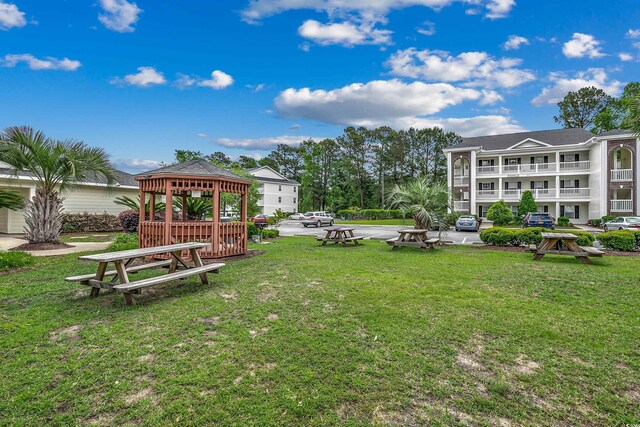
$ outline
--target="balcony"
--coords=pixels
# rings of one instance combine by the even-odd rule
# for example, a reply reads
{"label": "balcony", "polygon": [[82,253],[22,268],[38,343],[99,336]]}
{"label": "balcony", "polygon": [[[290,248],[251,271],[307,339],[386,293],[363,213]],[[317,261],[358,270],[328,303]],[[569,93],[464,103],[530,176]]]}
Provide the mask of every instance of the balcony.
{"label": "balcony", "polygon": [[476,198],[479,200],[497,200],[499,195],[498,191],[496,190],[478,190],[476,193]]}
{"label": "balcony", "polygon": [[588,199],[590,196],[590,188],[561,188],[559,194],[561,198],[582,199]]}
{"label": "balcony", "polygon": [[481,166],[477,167],[476,172],[479,175],[494,175],[499,173],[499,166]]}
{"label": "balcony", "polygon": [[469,184],[469,179],[470,179],[468,175],[464,176],[465,175],[461,175],[457,176],[454,176],[454,186],[468,186]]}
{"label": "balcony", "polygon": [[534,199],[547,199],[556,197],[556,192],[555,188],[547,188],[545,189],[513,189],[503,190],[502,194],[503,200],[520,200],[523,192],[527,191],[531,191],[533,193]]}
{"label": "balcony", "polygon": [[631,181],[633,178],[633,170],[631,169],[613,169],[615,170],[611,170],[611,181]]}
{"label": "balcony", "polygon": [[613,212],[619,213],[626,212],[633,212],[633,200],[611,200],[610,203],[610,211]]}
{"label": "balcony", "polygon": [[468,201],[454,201],[454,210],[457,212],[464,211],[468,211],[470,208],[470,202]]}
{"label": "balcony", "polygon": [[579,161],[575,162],[563,162],[559,163],[559,172],[586,172],[590,171],[590,161]]}

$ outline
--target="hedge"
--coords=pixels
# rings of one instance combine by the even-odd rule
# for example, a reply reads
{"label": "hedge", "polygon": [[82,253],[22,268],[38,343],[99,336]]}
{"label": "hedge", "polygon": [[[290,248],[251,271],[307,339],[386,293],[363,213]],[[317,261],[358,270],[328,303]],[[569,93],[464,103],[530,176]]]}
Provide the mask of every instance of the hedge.
{"label": "hedge", "polygon": [[355,210],[351,209],[345,209],[337,211],[337,217],[345,219],[364,219],[368,220],[391,219],[400,219],[404,218],[403,212],[400,210],[370,209]]}
{"label": "hedge", "polygon": [[[542,239],[541,233],[550,231],[548,229],[537,227],[518,229],[509,229],[497,227],[494,227],[483,230],[480,234],[480,238],[484,243],[496,246],[505,246],[538,245]],[[587,232],[580,231],[570,232],[578,237],[576,243],[581,246],[592,246],[594,241],[593,235]]]}
{"label": "hedge", "polygon": [[85,212],[85,213],[63,214],[63,232],[69,233],[76,232],[105,232],[122,231],[121,223],[116,215],[105,214],[92,214]]}
{"label": "hedge", "polygon": [[270,229],[266,228],[262,230],[262,237],[267,239],[279,237],[279,230],[277,229]]}
{"label": "hedge", "polygon": [[622,251],[632,251],[640,248],[640,231],[619,230],[621,231],[615,231],[605,232],[598,235],[597,239],[604,248]]}

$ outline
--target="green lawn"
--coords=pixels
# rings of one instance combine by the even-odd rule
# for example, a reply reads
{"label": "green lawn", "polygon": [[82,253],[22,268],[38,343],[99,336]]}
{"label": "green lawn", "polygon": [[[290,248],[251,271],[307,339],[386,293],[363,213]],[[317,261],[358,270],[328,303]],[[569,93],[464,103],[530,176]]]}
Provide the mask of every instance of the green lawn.
{"label": "green lawn", "polygon": [[582,426],[638,424],[640,391],[639,316],[640,276],[637,257],[606,257],[587,267],[573,258],[548,256],[541,262],[532,262],[530,254],[492,251],[465,246],[439,248],[427,254],[408,248],[393,252],[383,242],[367,241],[360,247],[319,246],[313,238],[285,238],[276,244],[255,246],[266,251],[264,255],[229,263],[208,287],[199,284],[196,277],[169,287],[144,291],[138,305],[126,307],[121,294],[107,294],[89,300],[87,288],[63,282],[65,276],[92,271],[96,266],[75,260],[77,255],[40,259],[32,269],[0,276],[0,425],[253,425],[257,426],[306,425],[545,425]]}
{"label": "green lawn", "polygon": [[113,240],[115,236],[123,233],[113,232],[108,232],[102,233],[96,232],[94,233],[70,233],[61,235],[60,241],[65,243],[92,242],[108,242]]}
{"label": "green lawn", "polygon": [[336,220],[336,224],[342,224],[365,225],[390,225],[409,226],[414,227],[414,219],[384,219],[382,220]]}

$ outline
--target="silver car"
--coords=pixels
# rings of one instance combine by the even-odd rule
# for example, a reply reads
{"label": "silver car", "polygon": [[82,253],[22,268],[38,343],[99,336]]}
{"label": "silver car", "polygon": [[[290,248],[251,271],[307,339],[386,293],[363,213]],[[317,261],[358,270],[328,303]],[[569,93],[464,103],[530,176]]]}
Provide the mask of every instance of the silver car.
{"label": "silver car", "polygon": [[325,212],[308,212],[304,214],[304,218],[302,221],[303,226],[307,227],[311,225],[314,225],[319,228],[320,226],[325,225],[333,226],[334,222],[334,218],[327,216]]}
{"label": "silver car", "polygon": [[640,217],[618,217],[614,219],[605,223],[604,226],[604,232],[615,230],[625,230],[640,231]]}
{"label": "silver car", "polygon": [[457,231],[465,230],[468,231],[479,231],[480,224],[476,217],[472,215],[462,215],[456,220],[455,229]]}

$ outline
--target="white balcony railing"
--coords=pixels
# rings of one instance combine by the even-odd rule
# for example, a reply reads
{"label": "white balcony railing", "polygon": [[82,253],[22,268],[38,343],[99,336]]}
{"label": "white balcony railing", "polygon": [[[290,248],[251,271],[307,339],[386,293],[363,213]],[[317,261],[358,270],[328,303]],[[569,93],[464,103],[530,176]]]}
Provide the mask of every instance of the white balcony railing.
{"label": "white balcony railing", "polygon": [[589,198],[590,194],[590,188],[561,188],[559,194],[561,198]]}
{"label": "white balcony railing", "polygon": [[468,201],[454,201],[454,207],[455,211],[464,211],[469,210],[470,204],[470,202]]}
{"label": "white balcony railing", "polygon": [[611,200],[610,203],[610,208],[611,212],[632,212],[633,210],[633,200]]}
{"label": "white balcony railing", "polygon": [[555,188],[547,188],[545,189],[529,189],[531,190],[523,189],[506,189],[502,191],[503,198],[506,200],[520,200],[523,192],[527,191],[531,191],[535,199],[547,199],[556,197],[556,192]]}
{"label": "white balcony railing", "polygon": [[454,185],[457,186],[465,186],[469,184],[469,176],[454,176]]}
{"label": "white balcony railing", "polygon": [[504,165],[502,168],[503,173],[508,174],[533,173],[543,173],[556,172],[556,163],[537,163],[535,164],[528,164],[508,165]]}
{"label": "white balcony railing", "polygon": [[479,175],[487,175],[498,174],[499,172],[499,166],[481,166],[477,167],[476,172]]}
{"label": "white balcony railing", "polygon": [[578,161],[576,162],[563,162],[559,163],[559,168],[560,172],[577,171],[590,171],[590,161]]}
{"label": "white balcony railing", "polygon": [[477,199],[488,200],[497,200],[499,194],[497,190],[477,190],[476,195]]}
{"label": "white balcony railing", "polygon": [[628,181],[632,180],[633,174],[633,173],[632,169],[613,169],[615,170],[611,170],[611,181]]}

